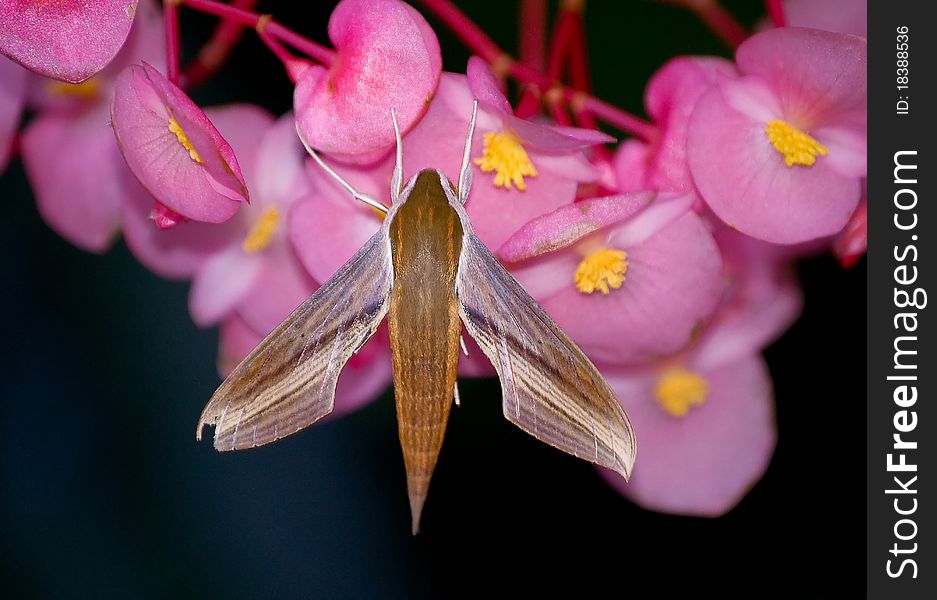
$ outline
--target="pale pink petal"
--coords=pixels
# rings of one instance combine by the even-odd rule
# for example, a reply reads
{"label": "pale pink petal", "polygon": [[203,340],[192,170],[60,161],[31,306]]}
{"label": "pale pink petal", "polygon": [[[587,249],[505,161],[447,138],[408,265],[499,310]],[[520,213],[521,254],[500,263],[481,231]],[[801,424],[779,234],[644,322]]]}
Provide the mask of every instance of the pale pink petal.
{"label": "pale pink petal", "polygon": [[348,360],[339,377],[336,389],[335,407],[329,418],[335,418],[354,411],[374,400],[392,384],[392,369],[387,334],[383,326],[359,351]]}
{"label": "pale pink petal", "polygon": [[867,37],[867,0],[785,0],[784,6],[788,25],[796,27],[807,27]]}
{"label": "pale pink petal", "polygon": [[73,0],[62,2],[50,2],[30,0],[9,0],[0,4],[0,51],[26,67],[40,74],[71,82],[80,82],[103,68],[114,58],[128,36],[137,6],[137,0]]}
{"label": "pale pink petal", "polygon": [[635,192],[650,189],[649,180],[649,172],[650,162],[653,158],[651,145],[633,138],[624,141],[619,145],[615,153],[613,165],[615,174],[615,182],[617,190],[624,193]]}
{"label": "pale pink petal", "polygon": [[513,110],[496,79],[487,64],[479,56],[471,56],[468,62],[466,72],[467,83],[472,94],[478,101],[481,108],[502,115],[513,115]]}
{"label": "pale pink petal", "polygon": [[590,199],[565,206],[531,221],[519,229],[496,253],[507,262],[516,262],[530,258],[568,246],[598,230],[625,220],[645,208],[656,197],[652,191]]}
{"label": "pale pink petal", "polygon": [[641,385],[625,383],[613,373],[606,372],[607,377],[629,415],[636,431],[639,450],[631,480],[626,483],[620,476],[604,469],[600,471],[610,484],[627,497],[646,509],[675,514],[714,517],[730,511],[763,475],[771,459],[777,439],[771,381],[764,360],[756,354],[717,369],[701,372],[710,387],[704,404],[692,408],[684,418],[673,418],[658,405],[653,395],[655,377],[645,375]]}
{"label": "pale pink petal", "polygon": [[11,61],[0,58],[0,174],[4,171],[8,160],[13,138],[18,128],[24,103],[26,90],[27,71]]}
{"label": "pale pink petal", "polygon": [[728,107],[719,89],[713,88],[700,99],[690,121],[687,144],[689,165],[699,192],[717,215],[729,225],[751,236],[771,242],[791,244],[833,234],[842,229],[859,201],[859,182],[857,178],[841,176],[825,163],[826,156],[819,156],[815,164],[809,167],[800,165],[786,166],[783,155],[771,145],[764,130],[765,123],[752,120]]}
{"label": "pale pink petal", "polygon": [[294,116],[291,111],[279,118],[262,139],[258,147],[255,170],[256,182],[251,184],[257,206],[273,203],[283,206],[308,193],[309,185],[305,172],[305,163],[306,153],[296,133]]}
{"label": "pale pink petal", "polygon": [[242,297],[237,307],[238,313],[257,331],[271,331],[318,288],[318,284],[302,266],[284,239],[263,253],[263,264],[249,291]]}
{"label": "pale pink petal", "polygon": [[[693,206],[693,195],[668,192],[652,197],[653,201],[649,206],[629,220],[620,224],[608,237],[608,242],[613,245],[623,247],[633,247],[641,244],[687,214]],[[635,195],[640,197],[651,193],[645,192]]]}
{"label": "pale pink petal", "polygon": [[263,335],[257,332],[246,323],[236,312],[232,312],[220,325],[219,338],[219,352],[217,364],[218,373],[224,378],[228,376],[234,369],[256,346],[263,339]]}
{"label": "pale pink petal", "polygon": [[591,163],[580,151],[572,154],[560,155],[543,154],[531,149],[528,154],[536,165],[539,172],[554,175],[582,183],[592,183],[602,178],[603,172],[601,168]]}
{"label": "pale pink petal", "polygon": [[119,206],[126,194],[125,179],[126,167],[123,163],[110,130],[106,111],[102,107],[76,118],[50,113],[40,116],[29,125],[23,134],[22,147],[22,158],[43,220],[60,235],[80,248],[93,252],[103,252],[111,245],[119,230]]}
{"label": "pale pink petal", "polygon": [[718,249],[704,221],[690,210],[636,246],[623,246],[614,242],[618,227],[585,240],[575,247],[556,254],[573,253],[581,259],[596,249],[608,247],[623,250],[628,264],[623,285],[605,295],[601,293],[583,294],[574,287],[574,272],[565,258],[555,269],[554,276],[568,284],[554,296],[541,300],[541,304],[593,360],[609,364],[626,365],[649,361],[675,352],[687,346],[715,309],[723,291],[723,267]]}
{"label": "pale pink petal", "polygon": [[828,149],[828,154],[824,158],[830,169],[844,176],[851,177],[865,177],[867,173],[867,139],[865,134],[854,129],[839,127],[826,127],[815,130],[815,138]]}
{"label": "pale pink petal", "polygon": [[227,317],[252,289],[261,273],[264,262],[262,255],[245,253],[239,245],[232,244],[225,249],[215,254],[205,262],[194,277],[189,297],[189,310],[194,322],[201,327],[211,326]]}
{"label": "pale pink petal", "polygon": [[615,138],[596,130],[555,126],[526,120],[511,116],[505,119],[506,126],[519,136],[524,144],[539,152],[555,154],[565,154],[581,150],[594,145],[614,142]]}
{"label": "pale pink petal", "polygon": [[294,109],[304,136],[312,146],[325,152],[339,154],[370,153],[390,148],[395,140],[389,110],[395,109],[402,131],[411,128],[424,112],[434,92],[441,73],[441,55],[436,37],[423,17],[407,4],[394,0],[343,0],[332,13],[329,24],[329,36],[338,53],[330,70],[312,65],[300,78],[294,94]]}
{"label": "pale pink petal", "polygon": [[744,75],[757,75],[770,86],[780,103],[784,117],[802,129],[811,130],[821,125],[848,123],[855,125],[857,119],[864,122],[867,97],[867,43],[864,38],[814,29],[786,27],[772,29],[753,35],[738,48],[735,58],[739,69]]}
{"label": "pale pink petal", "polygon": [[[223,222],[236,213],[242,202],[247,200],[247,190],[232,149],[200,109],[180,90],[150,66],[131,66],[118,76],[112,108],[112,122],[118,142],[130,168],[145,187],[159,200],[173,210],[191,219],[210,222]],[[170,128],[171,118],[175,120],[202,162],[197,162]]]}
{"label": "pale pink petal", "polygon": [[[262,182],[258,170],[258,164],[262,157],[261,141],[266,133],[272,129],[276,120],[270,112],[259,106],[244,103],[205,108],[204,114],[231,148],[232,156],[237,155],[237,161],[248,189],[255,190]],[[295,128],[292,137],[296,139]]]}

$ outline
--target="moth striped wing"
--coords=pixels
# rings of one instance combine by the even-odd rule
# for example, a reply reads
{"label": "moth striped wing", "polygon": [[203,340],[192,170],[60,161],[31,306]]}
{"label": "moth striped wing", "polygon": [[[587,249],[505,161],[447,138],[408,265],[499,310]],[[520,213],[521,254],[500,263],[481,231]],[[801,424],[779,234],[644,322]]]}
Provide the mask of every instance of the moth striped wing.
{"label": "moth striped wing", "polygon": [[461,317],[468,330],[498,372],[503,392],[503,411],[507,419],[540,440],[573,455],[616,471],[628,480],[634,462],[636,446],[633,428],[611,389],[592,363],[509,273],[474,234],[465,232],[456,285]]}
{"label": "moth striped wing", "polygon": [[333,409],[336,383],[344,364],[375,332],[387,311],[393,279],[389,239],[386,228],[382,228],[337,272],[257,346],[222,383],[205,408],[198,423],[197,439],[205,425],[215,426],[214,447],[219,450],[243,449],[265,444],[299,431],[329,414]]}

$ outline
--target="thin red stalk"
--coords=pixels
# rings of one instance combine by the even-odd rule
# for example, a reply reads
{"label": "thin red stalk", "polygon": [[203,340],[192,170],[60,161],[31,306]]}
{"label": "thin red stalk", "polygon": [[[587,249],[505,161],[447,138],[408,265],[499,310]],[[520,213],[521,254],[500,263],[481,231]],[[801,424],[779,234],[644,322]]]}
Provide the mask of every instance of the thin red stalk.
{"label": "thin red stalk", "polygon": [[[221,20],[208,41],[203,45],[195,59],[186,67],[181,76],[181,80],[189,87],[198,86],[220,68],[243,35],[245,28],[236,22]],[[233,0],[232,6],[249,11],[253,10],[259,0]]]}
{"label": "thin red stalk", "polygon": [[521,61],[538,70],[543,70],[545,66],[544,62],[545,54],[545,35],[547,15],[547,0],[522,0],[520,6],[519,30],[518,34],[519,42],[519,56]]}
{"label": "thin red stalk", "polygon": [[690,0],[684,4],[691,10],[721,39],[731,47],[735,48],[743,42],[749,35],[743,26],[716,0]]}
{"label": "thin red stalk", "polygon": [[447,26],[469,48],[490,64],[495,63],[505,53],[463,13],[448,0],[420,0],[420,2]]}
{"label": "thin red stalk", "polygon": [[600,100],[584,92],[578,92],[564,86],[559,82],[524,64],[513,60],[497,46],[466,16],[448,0],[420,0],[422,4],[447,25],[468,48],[483,58],[498,71],[505,72],[520,83],[534,85],[542,91],[555,88],[561,92],[563,100],[575,106],[573,100],[582,104],[575,109],[586,109],[597,117],[625,131],[646,139],[653,139],[656,135],[656,129],[652,124]]}
{"label": "thin red stalk", "polygon": [[540,94],[538,88],[535,86],[526,85],[514,111],[516,116],[523,119],[527,119],[536,114],[540,108]]}
{"label": "thin red stalk", "polygon": [[293,83],[296,83],[295,73],[297,72],[297,59],[275,38],[268,32],[266,27],[260,27],[257,32],[260,38],[264,43],[283,64]]}
{"label": "thin red stalk", "polygon": [[584,25],[581,13],[576,15],[575,25],[569,47],[570,72],[571,80],[573,87],[580,91],[591,93],[592,89],[585,35]]}
{"label": "thin red stalk", "polygon": [[166,49],[167,69],[167,79],[174,84],[179,84],[179,54],[180,56],[179,37],[178,4],[173,0],[166,0],[163,7],[164,27]]}
{"label": "thin red stalk", "polygon": [[225,20],[234,22],[247,27],[255,29],[262,16],[258,13],[214,0],[176,0],[180,3],[192,9],[219,17]]}
{"label": "thin red stalk", "polygon": [[767,11],[770,16],[775,27],[785,27],[787,24],[785,9],[782,0],[766,0],[765,2]]}
{"label": "thin red stalk", "polygon": [[550,78],[558,80],[562,78],[563,72],[568,60],[570,48],[578,14],[574,11],[563,8],[558,16],[550,46],[547,73]]}
{"label": "thin red stalk", "polygon": [[574,124],[562,101],[562,96],[556,101],[547,100],[546,105],[551,116],[556,123],[561,126],[570,127],[574,126]]}
{"label": "thin red stalk", "polygon": [[335,51],[310,40],[298,34],[275,21],[271,21],[267,24],[265,29],[269,35],[277,39],[312,58],[324,65],[328,66],[334,61],[335,55]]}

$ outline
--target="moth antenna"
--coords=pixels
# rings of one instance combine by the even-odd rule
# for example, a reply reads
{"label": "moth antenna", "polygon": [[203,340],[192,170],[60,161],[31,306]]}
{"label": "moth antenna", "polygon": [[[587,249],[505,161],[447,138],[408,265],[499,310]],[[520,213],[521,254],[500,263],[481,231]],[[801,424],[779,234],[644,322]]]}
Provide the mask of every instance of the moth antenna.
{"label": "moth antenna", "polygon": [[463,205],[466,201],[470,191],[472,182],[472,171],[470,159],[472,139],[476,121],[478,100],[473,100],[473,106],[472,117],[470,123],[467,137],[465,143],[459,178],[458,191],[460,201]]}
{"label": "moth antenna", "polygon": [[402,138],[395,110],[391,108],[391,114],[396,142],[396,160],[391,182],[391,188],[392,202],[396,203],[402,190],[403,184],[403,161]]}
{"label": "moth antenna", "polygon": [[356,199],[377,210],[385,214],[389,211],[385,206],[378,201],[368,196],[357,191],[344,179],[324,162],[315,150],[311,147],[302,134],[297,121],[296,128],[298,136],[308,154],[312,157],[321,168]]}
{"label": "moth antenna", "polygon": [[454,385],[454,402],[457,407],[461,407],[460,398],[458,387],[458,385],[457,381]]}

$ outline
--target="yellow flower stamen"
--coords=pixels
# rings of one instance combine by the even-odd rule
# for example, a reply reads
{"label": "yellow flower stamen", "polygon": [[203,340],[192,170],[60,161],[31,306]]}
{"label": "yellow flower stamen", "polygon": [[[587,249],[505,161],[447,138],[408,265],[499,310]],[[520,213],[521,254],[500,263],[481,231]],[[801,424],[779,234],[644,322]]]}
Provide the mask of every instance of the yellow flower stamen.
{"label": "yellow flower stamen", "polygon": [[177,121],[174,117],[170,117],[168,127],[169,131],[176,135],[178,141],[188,152],[191,159],[197,163],[202,164],[203,161],[188,139],[184,131]]}
{"label": "yellow flower stamen", "polygon": [[267,208],[251,229],[242,244],[242,248],[249,253],[255,253],[264,250],[272,241],[280,219],[280,215],[278,209],[274,207]]}
{"label": "yellow flower stamen", "polygon": [[536,177],[538,173],[517,136],[510,132],[490,132],[483,135],[484,144],[482,157],[474,159],[474,163],[479,166],[483,172],[495,172],[494,186],[511,189],[513,183],[521,192],[527,188],[523,177]]}
{"label": "yellow flower stamen", "polygon": [[626,253],[616,249],[607,248],[596,252],[581,261],[574,274],[574,279],[577,290],[584,294],[591,294],[597,290],[606,295],[609,293],[609,288],[617,289],[622,286],[628,266]]}
{"label": "yellow flower stamen", "polygon": [[55,80],[47,82],[45,86],[47,92],[52,96],[65,97],[73,97],[83,99],[92,99],[97,97],[100,91],[100,83],[98,77],[92,77],[82,82],[75,84]]}
{"label": "yellow flower stamen", "polygon": [[766,125],[764,130],[769,140],[776,150],[784,156],[785,162],[788,167],[795,165],[812,166],[815,162],[818,155],[824,156],[828,153],[828,149],[806,133],[781,120],[772,120]]}
{"label": "yellow flower stamen", "polygon": [[655,395],[658,402],[667,413],[675,417],[685,417],[691,407],[703,404],[708,394],[708,383],[701,375],[679,368],[674,368],[663,373],[659,380],[655,389]]}

